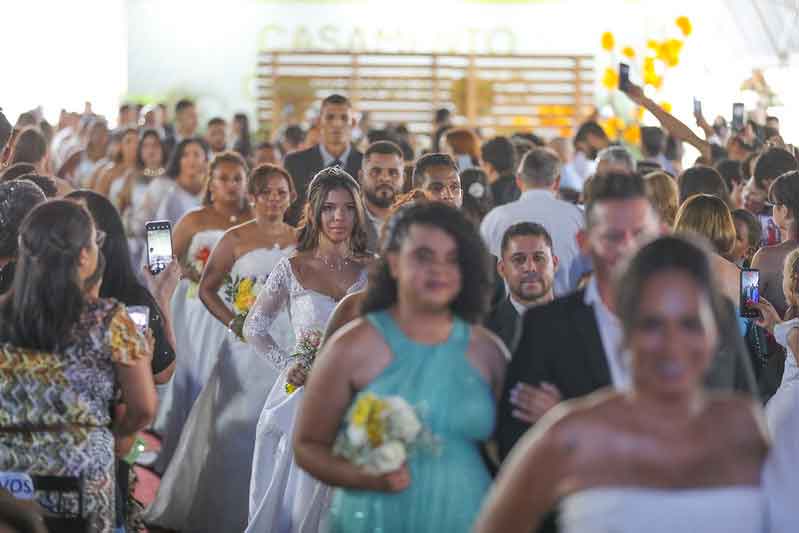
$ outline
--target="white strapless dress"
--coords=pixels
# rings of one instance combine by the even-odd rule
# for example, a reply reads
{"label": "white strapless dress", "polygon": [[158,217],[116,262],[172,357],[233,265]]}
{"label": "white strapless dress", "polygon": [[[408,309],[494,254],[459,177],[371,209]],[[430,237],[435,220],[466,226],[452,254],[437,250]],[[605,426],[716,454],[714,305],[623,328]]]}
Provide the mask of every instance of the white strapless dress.
{"label": "white strapless dress", "polygon": [[766,499],[761,488],[748,486],[716,488],[681,490],[664,490],[634,487],[600,487],[579,491],[563,499],[560,506],[560,532],[568,533],[767,533]]}
{"label": "white strapless dress", "polygon": [[[323,332],[337,302],[329,296],[305,289],[295,277],[289,259],[284,259],[272,272],[245,324],[245,337],[251,341],[259,355],[269,361],[281,372],[268,396],[257,424],[249,497],[249,518],[246,533],[318,533],[326,530],[323,521],[329,506],[330,489],[299,468],[293,460],[292,435],[297,412],[302,400],[304,389],[300,388],[290,395],[285,392],[286,375],[293,362],[288,357],[289,352],[281,348],[271,334],[272,324],[284,309],[288,310],[295,337],[299,339],[306,332],[316,330]],[[366,283],[366,269],[349,289],[348,293],[360,290]]]}
{"label": "white strapless dress", "polygon": [[[250,345],[229,334],[223,342],[215,365],[207,382],[197,399],[185,424],[173,458],[162,479],[156,498],[146,511],[144,518],[148,524],[189,532],[241,532],[246,527],[248,508],[247,502],[257,421],[267,396],[277,377],[277,370],[266,360],[256,354]],[[277,247],[270,249],[261,248],[248,252],[237,260],[231,272],[233,277],[252,278],[262,285],[275,265],[293,251],[293,247],[282,249]],[[273,338],[286,351],[295,344],[287,313],[276,317],[271,329]]]}
{"label": "white strapless dress", "polygon": [[[154,466],[155,470],[162,473],[166,470],[177,446],[183,427],[196,398],[207,380],[228,329],[209,313],[197,295],[197,284],[185,278],[179,282],[171,301],[171,308],[176,345],[176,363],[174,375],[168,384],[159,388],[159,408],[153,428],[162,437],[161,452]],[[188,250],[188,257],[193,257],[204,248],[213,249],[225,233],[222,229],[200,231],[194,235]]]}

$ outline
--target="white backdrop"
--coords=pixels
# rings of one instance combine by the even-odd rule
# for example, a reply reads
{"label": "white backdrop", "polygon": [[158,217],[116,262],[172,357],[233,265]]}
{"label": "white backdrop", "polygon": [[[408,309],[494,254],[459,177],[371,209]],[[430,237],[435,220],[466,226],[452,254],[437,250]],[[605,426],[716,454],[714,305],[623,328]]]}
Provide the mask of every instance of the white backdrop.
{"label": "white backdrop", "polygon": [[[3,59],[3,72],[15,74],[0,86],[0,103],[12,120],[20,112],[42,103],[49,118],[54,119],[61,107],[80,110],[84,100],[92,100],[95,109],[115,120],[117,103],[126,95],[156,98],[187,94],[198,98],[202,118],[254,110],[253,75],[258,48],[302,48],[480,52],[571,52],[596,54],[600,67],[606,58],[598,45],[602,31],[613,31],[619,45],[631,44],[640,50],[648,38],[662,39],[675,30],[673,22],[678,15],[690,16],[695,31],[686,41],[679,66],[669,73],[662,93],[680,117],[690,118],[692,96],[703,98],[707,114],[728,113],[730,103],[741,98],[738,88],[754,66],[774,66],[776,60],[751,49],[739,26],[753,21],[736,21],[723,0],[601,0],[309,0],[73,0],[30,0],[13,2],[4,9],[3,40],[7,44]],[[787,107],[796,106],[797,92],[791,86],[795,70],[770,73],[769,81],[782,92]]]}

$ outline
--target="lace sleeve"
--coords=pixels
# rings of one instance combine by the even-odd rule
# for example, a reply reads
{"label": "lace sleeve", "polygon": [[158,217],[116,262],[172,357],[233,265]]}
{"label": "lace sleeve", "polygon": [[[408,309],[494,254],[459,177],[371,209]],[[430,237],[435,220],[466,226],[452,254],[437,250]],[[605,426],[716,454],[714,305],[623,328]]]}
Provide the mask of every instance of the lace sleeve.
{"label": "lace sleeve", "polygon": [[290,281],[292,276],[290,263],[287,257],[278,263],[270,274],[248,315],[243,327],[243,334],[248,343],[253,347],[258,354],[264,357],[279,370],[283,370],[288,364],[288,353],[281,349],[277,342],[270,333],[270,328],[280,313],[284,311],[289,302]]}

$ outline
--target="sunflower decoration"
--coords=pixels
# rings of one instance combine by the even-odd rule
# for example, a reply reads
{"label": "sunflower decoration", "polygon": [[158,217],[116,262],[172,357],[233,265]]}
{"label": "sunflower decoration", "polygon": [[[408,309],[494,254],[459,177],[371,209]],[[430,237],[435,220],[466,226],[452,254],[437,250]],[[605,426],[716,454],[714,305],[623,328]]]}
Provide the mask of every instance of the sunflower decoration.
{"label": "sunflower decoration", "polygon": [[[685,39],[693,33],[693,27],[690,19],[686,16],[678,16],[660,38],[650,38],[645,41],[645,46],[638,48],[626,43],[617,47],[617,37],[610,30],[601,34],[600,43],[602,49],[607,52],[608,64],[601,72],[599,79],[602,86],[608,91],[606,103],[613,115],[600,122],[610,138],[619,139],[632,145],[637,145],[640,141],[640,126],[644,117],[644,109],[630,105],[629,101],[617,92],[619,77],[617,66],[619,62],[627,63],[634,77],[640,80],[643,87],[650,95],[659,96],[670,69],[677,67],[680,63],[682,53],[685,47]],[[671,113],[671,106],[664,101],[663,108]]]}

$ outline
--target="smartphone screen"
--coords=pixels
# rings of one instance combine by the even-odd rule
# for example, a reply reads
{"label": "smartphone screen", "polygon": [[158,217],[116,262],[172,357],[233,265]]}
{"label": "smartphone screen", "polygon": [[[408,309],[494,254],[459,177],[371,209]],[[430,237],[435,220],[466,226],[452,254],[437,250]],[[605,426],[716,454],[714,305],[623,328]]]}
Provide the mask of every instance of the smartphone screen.
{"label": "smartphone screen", "polygon": [[148,306],[128,306],[127,311],[139,331],[145,332],[148,327],[150,310]]}
{"label": "smartphone screen", "polygon": [[695,97],[694,96],[693,102],[694,114],[701,114],[702,110],[701,101]]}
{"label": "smartphone screen", "polygon": [[743,129],[744,123],[744,103],[733,103],[733,113],[732,126],[733,130],[738,131]]}
{"label": "smartphone screen", "polygon": [[759,270],[746,269],[741,271],[740,276],[740,316],[750,318],[760,317],[758,309],[752,305],[759,302]]}
{"label": "smartphone screen", "polygon": [[161,272],[171,262],[173,253],[172,248],[171,229],[171,225],[169,221],[152,221],[145,224],[146,231],[148,266],[151,273],[155,275]]}
{"label": "smartphone screen", "polygon": [[629,88],[630,79],[629,76],[629,72],[630,68],[628,64],[623,63],[619,63],[618,73],[619,75],[619,90],[626,92]]}

